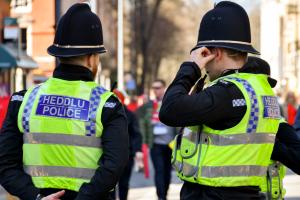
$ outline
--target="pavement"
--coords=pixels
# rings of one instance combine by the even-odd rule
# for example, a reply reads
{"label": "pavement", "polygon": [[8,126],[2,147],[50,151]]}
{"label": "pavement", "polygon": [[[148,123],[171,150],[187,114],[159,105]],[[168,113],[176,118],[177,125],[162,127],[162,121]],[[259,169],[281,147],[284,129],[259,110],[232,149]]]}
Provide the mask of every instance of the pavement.
{"label": "pavement", "polygon": [[286,189],[286,200],[300,200],[300,176],[296,175],[293,172],[289,171],[288,170],[286,177],[284,179],[284,184],[283,184]]}

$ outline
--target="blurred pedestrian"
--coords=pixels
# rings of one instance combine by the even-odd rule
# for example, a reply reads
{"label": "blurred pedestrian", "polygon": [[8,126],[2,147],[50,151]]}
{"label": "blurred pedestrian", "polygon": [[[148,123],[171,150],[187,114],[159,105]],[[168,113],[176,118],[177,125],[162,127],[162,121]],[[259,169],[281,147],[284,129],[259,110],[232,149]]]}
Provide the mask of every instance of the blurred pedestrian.
{"label": "blurred pedestrian", "polygon": [[[125,106],[124,107],[127,118],[128,123],[129,145],[129,160],[125,169],[124,170],[118,183],[118,195],[120,200],[127,200],[129,187],[129,183],[133,166],[134,164],[134,160],[136,160],[136,162],[141,163],[142,161],[143,155],[141,149],[142,142],[142,138],[139,127],[138,121],[134,113],[131,111]],[[127,95],[126,92],[121,90],[115,89],[113,92],[116,94],[122,104],[124,105],[125,99]]]}
{"label": "blurred pedestrian", "polygon": [[97,15],[92,12],[88,4],[84,3],[77,3],[70,7],[60,20],[56,32],[54,42],[48,49],[49,54],[58,58],[60,63],[55,69],[52,77],[44,83],[23,91],[13,94],[10,100],[8,111],[0,136],[0,184],[10,193],[24,200],[73,200],[110,199],[110,194],[120,177],[128,159],[128,139],[126,115],[122,105],[114,95],[94,82],[100,62],[100,54],[106,52],[103,43],[101,22]]}
{"label": "blurred pedestrian", "polygon": [[300,105],[297,110],[297,113],[295,118],[295,122],[293,126],[297,133],[300,139]]}
{"label": "blurred pedestrian", "polygon": [[130,111],[135,113],[137,111],[138,107],[138,105],[137,96],[133,95],[130,97],[130,100],[128,104],[127,105],[127,109],[130,110]]}
{"label": "blurred pedestrian", "polygon": [[158,79],[152,83],[152,89],[155,96],[155,99],[148,102],[142,106],[138,109],[140,123],[143,139],[143,143],[150,147],[150,151],[151,157],[155,172],[154,177],[157,195],[159,200],[166,200],[170,182],[171,180],[171,154],[172,152],[169,146],[169,144],[173,139],[176,133],[176,129],[173,127],[167,126],[160,121],[158,116],[161,105],[161,102],[165,92],[166,84],[164,80]]}
{"label": "blurred pedestrian", "polygon": [[290,125],[293,125],[295,123],[295,119],[297,112],[297,100],[296,96],[294,92],[289,91],[286,96],[285,101],[283,105],[283,108],[284,116],[287,121]]}
{"label": "blurred pedestrian", "polygon": [[[211,10],[206,13],[201,21],[197,45],[192,49],[190,61],[182,64],[174,80],[169,87],[164,97],[162,106],[160,110],[160,120],[167,125],[189,127],[176,137],[172,162],[179,176],[184,182],[180,195],[181,200],[194,200],[198,199],[213,200],[217,199],[234,200],[266,199],[265,195],[261,194],[261,188],[266,182],[268,167],[272,159],[292,168],[295,172],[300,173],[300,157],[297,153],[300,149],[300,143],[293,128],[282,120],[277,99],[272,89],[276,81],[267,74],[264,68],[247,62],[248,53],[259,54],[251,44],[251,35],[249,19],[245,10],[238,4],[228,1],[221,1]],[[201,72],[205,69],[211,82],[205,88],[193,87],[199,90],[189,95],[191,89],[198,81],[203,82]]]}
{"label": "blurred pedestrian", "polygon": [[0,96],[0,129],[1,129],[3,122],[5,118],[9,102],[10,98],[9,96]]}

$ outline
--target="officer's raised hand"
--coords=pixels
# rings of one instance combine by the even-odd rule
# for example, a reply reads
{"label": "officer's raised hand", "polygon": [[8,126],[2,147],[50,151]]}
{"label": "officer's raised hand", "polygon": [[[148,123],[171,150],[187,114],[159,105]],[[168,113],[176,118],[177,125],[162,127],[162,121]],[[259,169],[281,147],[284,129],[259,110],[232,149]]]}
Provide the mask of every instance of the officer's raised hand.
{"label": "officer's raised hand", "polygon": [[201,71],[205,67],[206,65],[206,64],[215,58],[215,56],[209,49],[205,47],[201,47],[191,52],[191,60],[197,64]]}

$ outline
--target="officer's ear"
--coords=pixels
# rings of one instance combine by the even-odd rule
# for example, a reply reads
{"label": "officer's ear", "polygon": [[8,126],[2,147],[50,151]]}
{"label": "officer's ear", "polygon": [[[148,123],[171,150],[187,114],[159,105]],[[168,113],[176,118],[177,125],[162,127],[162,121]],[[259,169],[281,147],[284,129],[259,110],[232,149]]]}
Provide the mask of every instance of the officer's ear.
{"label": "officer's ear", "polygon": [[89,68],[95,68],[93,67],[98,66],[99,61],[99,57],[98,54],[91,54],[87,55],[87,64]]}
{"label": "officer's ear", "polygon": [[100,61],[100,54],[90,54],[89,56],[88,54],[87,63],[89,70],[93,73],[94,79],[96,75],[97,74]]}
{"label": "officer's ear", "polygon": [[88,54],[86,60],[88,67],[91,68],[93,63],[93,54]]}
{"label": "officer's ear", "polygon": [[219,62],[224,57],[224,53],[225,53],[224,49],[220,48],[214,48],[212,53],[215,55],[215,61]]}

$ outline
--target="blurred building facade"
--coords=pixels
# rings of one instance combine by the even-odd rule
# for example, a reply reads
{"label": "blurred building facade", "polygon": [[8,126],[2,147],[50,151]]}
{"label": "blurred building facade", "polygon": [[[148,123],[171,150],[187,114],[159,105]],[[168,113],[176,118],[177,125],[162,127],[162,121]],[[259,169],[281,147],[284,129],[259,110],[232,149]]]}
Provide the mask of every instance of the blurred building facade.
{"label": "blurred building facade", "polygon": [[[52,75],[53,70],[57,64],[57,60],[52,56],[48,55],[47,51],[47,47],[52,44],[55,33],[55,29],[60,17],[63,15],[72,4],[79,2],[79,0],[0,0],[0,21],[3,22],[4,17],[16,18],[17,20],[20,32],[20,38],[16,39],[15,43],[21,42],[21,49],[25,52],[37,62],[38,68],[31,71],[25,74],[17,70],[10,76],[14,76],[19,73],[19,76],[26,76],[27,83],[25,88],[27,88],[34,84],[37,84],[46,80]],[[115,58],[117,45],[116,38],[117,34],[116,17],[117,1],[104,0],[100,1],[96,0],[90,0],[90,5],[93,11],[99,15],[103,24],[104,38],[105,45],[109,52],[100,57],[103,65],[102,70],[97,77],[97,81],[108,88],[110,87],[111,83],[110,84],[111,69],[116,68],[117,59]],[[25,89],[19,83],[15,83],[16,87],[10,91],[12,92],[18,90]],[[3,25],[4,23],[0,23],[0,41],[2,41],[4,29]],[[10,78],[6,78],[3,82],[11,81]],[[10,77],[9,73],[3,77]],[[14,82],[21,82],[17,80],[12,80]]]}
{"label": "blurred building facade", "polygon": [[[10,74],[9,70],[3,69],[2,70],[0,66],[0,98],[4,96],[8,96],[10,91],[10,87],[9,89],[7,82],[8,84],[10,81]],[[8,1],[3,1],[5,0],[1,1],[0,2],[0,44],[2,40],[3,42],[4,36],[4,19],[10,15],[10,5]]]}
{"label": "blurred building facade", "polygon": [[47,48],[53,41],[54,36],[55,32],[55,0],[49,0],[45,1],[41,0],[11,0],[11,17],[17,18],[20,27],[21,33],[22,49],[26,51],[28,55],[32,57],[38,64],[39,68],[32,72],[31,78],[33,81],[33,83],[37,83],[45,81],[48,77],[52,75],[52,72],[55,66],[55,58],[47,54]]}
{"label": "blurred building facade", "polygon": [[276,78],[279,84],[277,88],[281,91],[286,91],[290,90],[300,93],[300,0],[262,0],[261,11],[261,48],[262,58],[266,59],[270,63],[272,71],[272,76]]}
{"label": "blurred building facade", "polygon": [[[19,6],[25,6],[29,5],[27,1],[20,1],[0,0],[0,33],[1,31],[0,38],[0,88],[1,92],[0,96],[3,96],[4,91],[6,91],[7,96],[15,91],[21,90],[32,84],[32,70],[36,68],[38,65],[27,52],[26,28],[19,26],[19,19],[11,17],[12,15],[12,11]],[[11,7],[14,5],[14,8]],[[29,12],[28,10],[25,12]]]}
{"label": "blurred building facade", "polygon": [[4,40],[3,39],[3,35],[4,23],[2,23],[4,20],[4,18],[9,16],[10,14],[10,6],[9,2],[5,0],[6,1],[0,1],[0,23],[1,21],[0,26],[0,41]]}

